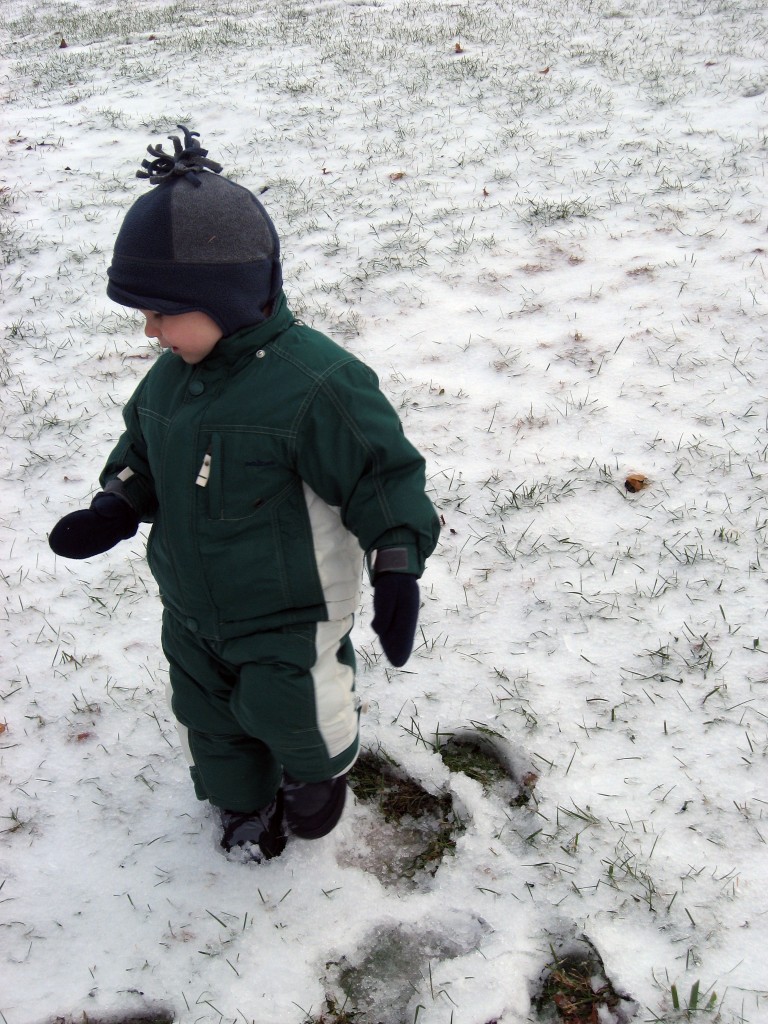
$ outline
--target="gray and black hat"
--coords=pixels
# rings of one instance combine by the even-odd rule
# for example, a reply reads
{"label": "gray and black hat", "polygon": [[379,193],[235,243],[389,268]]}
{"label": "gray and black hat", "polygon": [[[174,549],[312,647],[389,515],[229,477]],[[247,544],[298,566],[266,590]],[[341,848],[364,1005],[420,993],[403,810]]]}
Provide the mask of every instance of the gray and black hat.
{"label": "gray and black hat", "polygon": [[116,239],[112,263],[108,270],[107,296],[120,304],[167,314],[203,311],[219,325],[225,336],[264,320],[263,309],[276,299],[282,288],[279,238],[271,220],[261,203],[249,190],[219,175],[223,167],[208,158],[195,133],[180,125],[185,141],[173,136],[174,154],[165,153],[161,145],[147,147],[153,161],[144,160],[137,176],[147,178],[155,188],[138,199],[128,211]]}

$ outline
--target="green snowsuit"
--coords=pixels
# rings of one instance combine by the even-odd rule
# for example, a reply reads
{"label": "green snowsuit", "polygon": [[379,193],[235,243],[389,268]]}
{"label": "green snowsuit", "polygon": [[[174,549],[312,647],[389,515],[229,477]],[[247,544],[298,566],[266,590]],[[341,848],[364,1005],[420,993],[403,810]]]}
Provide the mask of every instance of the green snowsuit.
{"label": "green snowsuit", "polygon": [[403,435],[401,424],[370,369],[320,333],[296,321],[281,294],[268,321],[220,340],[203,362],[190,366],[168,351],[162,355],[141,382],[123,412],[126,427],[100,478],[105,491],[118,490],[152,527],[146,553],[164,605],[163,644],[170,664],[174,714],[187,732],[198,796],[233,810],[255,810],[270,801],[283,769],[306,782],[341,774],[354,760],[358,747],[353,652],[348,635],[358,606],[363,554],[394,546],[407,552],[401,569],[419,576],[438,539],[439,521],[425,493],[424,460]]}

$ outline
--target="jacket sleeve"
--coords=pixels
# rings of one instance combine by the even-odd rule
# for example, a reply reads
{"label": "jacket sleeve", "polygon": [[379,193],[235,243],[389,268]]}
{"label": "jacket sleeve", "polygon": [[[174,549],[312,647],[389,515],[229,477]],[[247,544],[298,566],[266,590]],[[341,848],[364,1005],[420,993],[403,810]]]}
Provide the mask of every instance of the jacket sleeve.
{"label": "jacket sleeve", "polygon": [[143,522],[152,522],[158,506],[156,493],[137,410],[137,404],[144,386],[143,380],[123,410],[125,429],[111,453],[99,479],[104,492],[118,494],[129,503]]}
{"label": "jacket sleeve", "polygon": [[421,575],[427,558],[436,546],[440,528],[439,519],[425,492],[425,460],[405,436],[397,413],[379,389],[377,379],[372,370],[357,360],[350,360],[324,377],[307,405],[297,433],[296,459],[299,475],[327,504],[339,508],[343,523],[356,537],[369,559],[374,551],[384,548],[403,548],[404,553],[395,570]]}

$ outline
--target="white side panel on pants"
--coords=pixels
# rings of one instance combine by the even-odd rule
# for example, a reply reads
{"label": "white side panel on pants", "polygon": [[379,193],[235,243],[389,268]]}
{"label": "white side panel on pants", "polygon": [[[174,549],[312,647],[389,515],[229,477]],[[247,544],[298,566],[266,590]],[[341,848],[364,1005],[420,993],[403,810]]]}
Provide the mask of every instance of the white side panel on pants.
{"label": "white side panel on pants", "polygon": [[310,671],[314,686],[318,726],[330,757],[338,756],[355,741],[358,731],[358,702],[354,692],[354,673],[351,667],[340,663],[337,656],[340,644],[353,625],[353,615],[343,619],[318,623],[316,627],[316,640],[317,659]]}
{"label": "white side panel on pants", "polygon": [[[173,714],[174,721],[183,753],[189,765],[194,767],[194,760],[192,756],[187,727],[181,724]],[[166,684],[166,698],[169,709],[173,715],[172,703],[172,688],[169,680]]]}

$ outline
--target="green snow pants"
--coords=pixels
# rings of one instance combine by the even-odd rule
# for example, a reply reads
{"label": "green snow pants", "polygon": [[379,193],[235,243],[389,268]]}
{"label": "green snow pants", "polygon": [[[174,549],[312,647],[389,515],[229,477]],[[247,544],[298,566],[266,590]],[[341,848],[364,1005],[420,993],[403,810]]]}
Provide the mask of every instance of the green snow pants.
{"label": "green snow pants", "polygon": [[176,718],[198,798],[225,809],[246,812],[258,810],[272,802],[285,769],[298,781],[315,782],[329,779],[350,769],[359,750],[359,712],[354,683],[355,655],[349,635],[353,620],[304,624],[223,641],[207,640],[190,631],[168,611],[163,612],[162,646],[170,668],[171,705]]}

